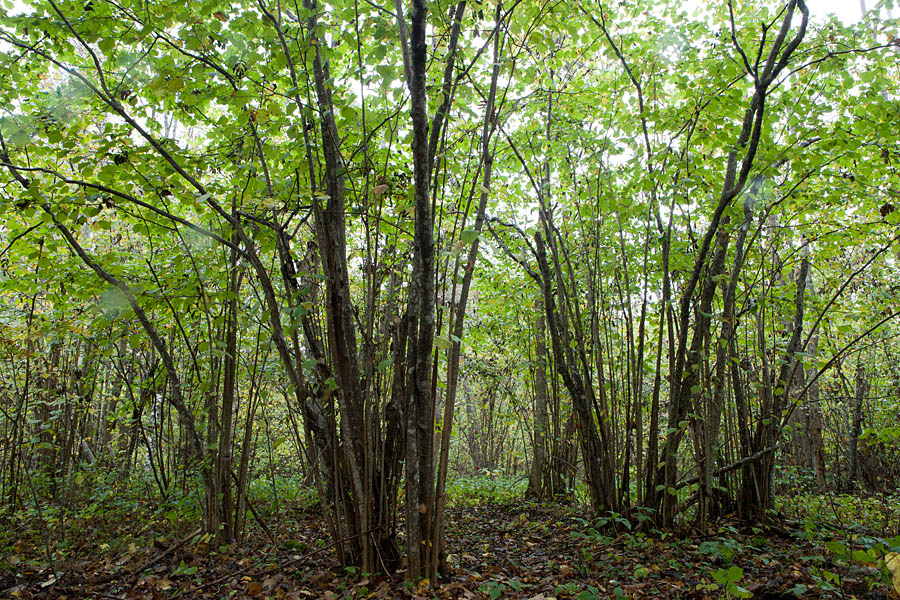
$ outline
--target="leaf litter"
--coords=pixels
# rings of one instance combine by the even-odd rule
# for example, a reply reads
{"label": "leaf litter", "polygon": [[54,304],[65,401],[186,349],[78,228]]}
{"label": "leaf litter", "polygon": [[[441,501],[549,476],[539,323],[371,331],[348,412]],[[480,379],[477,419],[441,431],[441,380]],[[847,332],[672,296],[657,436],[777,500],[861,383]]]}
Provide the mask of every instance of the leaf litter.
{"label": "leaf litter", "polygon": [[275,547],[261,531],[251,535],[243,546],[212,547],[198,531],[177,538],[173,531],[155,531],[152,538],[131,540],[116,556],[97,549],[106,532],[99,528],[68,558],[50,563],[40,561],[42,548],[17,545],[13,554],[0,557],[0,597],[27,600],[93,598],[113,599],[252,598],[281,600],[365,598],[462,599],[520,598],[529,600],[622,598],[709,599],[726,597],[781,598],[890,598],[893,592],[874,567],[840,560],[823,547],[821,539],[805,534],[801,527],[759,526],[724,519],[704,532],[690,527],[673,532],[632,531],[633,524],[621,518],[598,523],[582,507],[519,502],[504,504],[487,503],[466,507],[448,507],[446,566],[439,581],[412,587],[405,582],[403,570],[389,575],[364,574],[338,567],[320,514],[313,510],[297,511],[292,518],[281,520],[275,536],[282,541]]}

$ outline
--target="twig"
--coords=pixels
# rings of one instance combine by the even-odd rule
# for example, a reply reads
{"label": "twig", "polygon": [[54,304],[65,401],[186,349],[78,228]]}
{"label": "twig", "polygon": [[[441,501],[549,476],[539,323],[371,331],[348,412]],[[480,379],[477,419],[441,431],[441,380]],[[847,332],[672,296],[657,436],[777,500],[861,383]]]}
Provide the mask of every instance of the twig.
{"label": "twig", "polygon": [[[203,529],[198,529],[163,552],[146,561],[123,578],[124,583],[138,576],[142,572],[156,563],[161,561],[168,556],[202,533]],[[101,584],[110,582],[119,578],[119,574],[109,574],[102,577],[91,579],[89,583],[96,584]]]}
{"label": "twig", "polygon": [[238,487],[238,491],[243,497],[249,510],[254,518],[264,531],[267,536],[273,544],[277,546],[277,541],[270,529],[262,519],[251,502],[246,490],[240,485],[240,482],[233,470],[230,470],[230,474],[233,480]]}
{"label": "twig", "polygon": [[[338,545],[361,536],[368,535],[384,527],[378,527],[350,536],[340,539],[307,554],[292,559],[280,564],[269,567],[253,572],[251,577],[255,578],[299,564],[317,555]],[[200,591],[222,583],[230,579],[244,575],[254,570],[255,566],[251,565],[242,569],[233,572],[214,580],[190,589],[181,591],[173,597],[173,600],[181,597],[187,594],[193,595]]]}

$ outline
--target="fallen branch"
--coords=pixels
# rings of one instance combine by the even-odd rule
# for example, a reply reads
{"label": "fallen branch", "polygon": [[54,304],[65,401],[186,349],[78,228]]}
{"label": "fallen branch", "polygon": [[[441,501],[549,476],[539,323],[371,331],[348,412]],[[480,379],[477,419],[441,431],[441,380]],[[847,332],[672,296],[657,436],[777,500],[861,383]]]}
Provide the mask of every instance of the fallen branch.
{"label": "fallen branch", "polygon": [[246,504],[252,515],[256,521],[261,527],[271,542],[277,546],[277,540],[269,528],[258,513],[250,500],[246,490],[241,486],[238,478],[234,471],[230,469],[230,474],[234,482],[238,487],[239,492],[243,497]]}
{"label": "fallen branch", "polygon": [[301,563],[317,555],[338,545],[361,536],[368,535],[384,527],[377,527],[333,542],[307,554],[293,558],[285,562],[255,571],[251,573],[257,566],[252,565],[230,573],[217,579],[189,589],[181,591],[173,597],[173,600],[188,594],[192,596],[200,591],[225,582],[231,579],[245,575],[250,572],[250,578],[255,578],[288,568]]}
{"label": "fallen branch", "polygon": [[193,539],[202,533],[203,529],[198,529],[176,543],[163,552],[146,561],[126,575],[114,574],[108,574],[97,578],[89,579],[88,582],[92,584],[101,584],[110,582],[120,578],[125,582],[138,577],[140,573],[157,563],[161,561]]}
{"label": "fallen branch", "polygon": [[[768,447],[761,450],[734,463],[718,469],[713,472],[713,477],[717,477],[721,475],[737,469],[747,464],[755,462],[761,459],[766,455],[772,452],[778,448],[777,444],[776,446]],[[697,476],[681,482],[674,487],[680,489],[687,486],[699,483],[701,477]]]}

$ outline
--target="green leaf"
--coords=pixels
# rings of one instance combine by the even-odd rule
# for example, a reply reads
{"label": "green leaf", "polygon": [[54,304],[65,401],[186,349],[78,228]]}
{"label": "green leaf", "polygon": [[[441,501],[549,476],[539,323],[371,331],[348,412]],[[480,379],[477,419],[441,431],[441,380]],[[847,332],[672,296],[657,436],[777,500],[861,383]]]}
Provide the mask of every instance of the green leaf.
{"label": "green leaf", "polygon": [[731,582],[736,582],[740,580],[743,576],[743,570],[739,567],[732,565],[728,570],[726,576],[727,580]]}
{"label": "green leaf", "polygon": [[827,541],[825,544],[826,549],[835,554],[842,555],[847,554],[847,548],[843,542],[831,540],[833,541]]}
{"label": "green leaf", "polygon": [[866,563],[874,562],[874,557],[864,550],[859,549],[852,552],[852,558],[857,561],[865,564]]}
{"label": "green leaf", "polygon": [[477,239],[479,235],[477,231],[473,230],[465,230],[460,233],[460,238],[464,243],[469,244],[473,243]]}
{"label": "green leaf", "polygon": [[345,106],[340,109],[340,113],[343,119],[347,121],[352,123],[357,121],[358,117],[357,112],[353,107],[349,106]]}
{"label": "green leaf", "polygon": [[98,48],[104,53],[110,53],[114,47],[115,43],[115,38],[111,37],[101,37],[97,43]]}
{"label": "green leaf", "polygon": [[12,145],[18,147],[23,147],[28,145],[31,140],[31,136],[24,129],[19,129],[12,134],[9,139]]}
{"label": "green leaf", "polygon": [[451,348],[452,344],[450,340],[447,337],[438,335],[434,337],[435,346],[442,350],[448,350]]}

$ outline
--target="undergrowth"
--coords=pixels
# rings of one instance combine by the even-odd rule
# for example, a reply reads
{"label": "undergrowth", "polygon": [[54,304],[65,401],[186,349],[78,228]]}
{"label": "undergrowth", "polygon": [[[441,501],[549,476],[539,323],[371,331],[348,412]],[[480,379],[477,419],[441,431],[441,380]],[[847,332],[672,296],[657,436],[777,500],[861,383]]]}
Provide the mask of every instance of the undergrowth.
{"label": "undergrowth", "polygon": [[449,506],[473,506],[485,504],[509,504],[521,500],[527,486],[527,479],[523,477],[511,477],[488,472],[473,476],[459,477],[447,482],[446,492]]}

